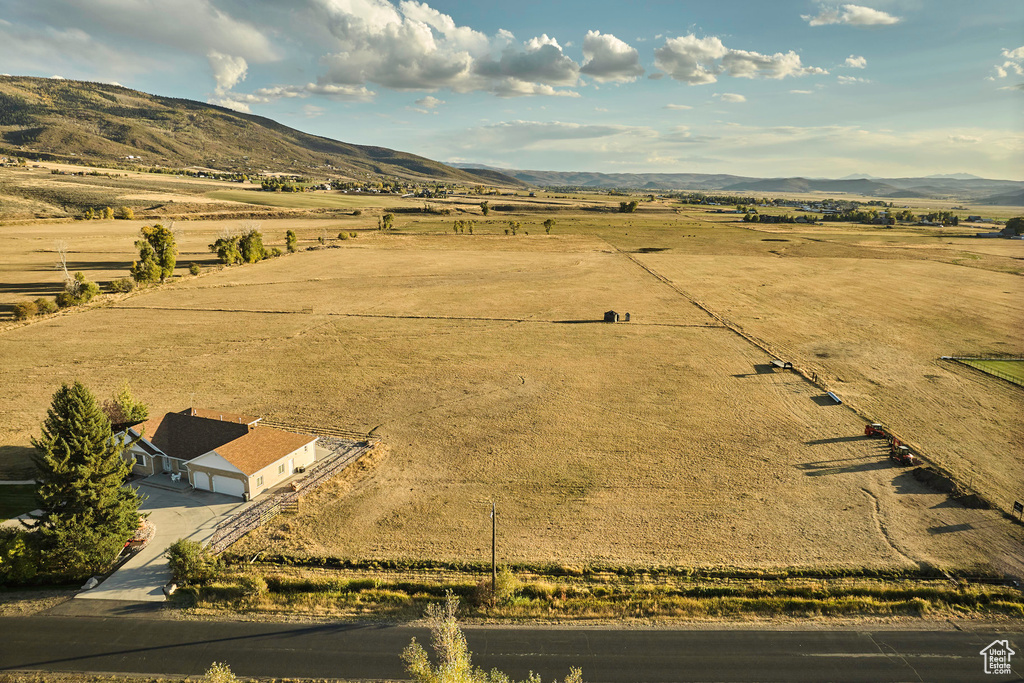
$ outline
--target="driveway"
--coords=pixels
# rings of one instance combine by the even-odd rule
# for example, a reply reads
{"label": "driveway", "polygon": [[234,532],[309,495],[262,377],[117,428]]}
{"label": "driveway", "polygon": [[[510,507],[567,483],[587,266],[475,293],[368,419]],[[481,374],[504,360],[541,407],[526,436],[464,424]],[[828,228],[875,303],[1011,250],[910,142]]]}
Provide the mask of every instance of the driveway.
{"label": "driveway", "polygon": [[162,587],[170,581],[171,574],[163,551],[181,537],[203,542],[212,536],[218,524],[249,504],[236,498],[204,491],[174,492],[142,484],[138,488],[139,493],[146,497],[139,510],[149,514],[148,520],[155,525],[155,536],[145,548],[96,588],[79,593],[76,598],[91,599],[137,601],[164,601]]}

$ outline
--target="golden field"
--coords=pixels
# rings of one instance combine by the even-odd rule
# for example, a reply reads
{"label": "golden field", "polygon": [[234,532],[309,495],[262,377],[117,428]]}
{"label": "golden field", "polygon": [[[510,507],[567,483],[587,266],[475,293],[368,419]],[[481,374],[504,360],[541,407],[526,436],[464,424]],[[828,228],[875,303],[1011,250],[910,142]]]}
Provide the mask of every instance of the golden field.
{"label": "golden field", "polygon": [[[0,335],[0,454],[9,476],[24,467],[29,443],[59,382],[80,379],[104,395],[125,379],[154,412],[197,404],[287,421],[376,431],[385,447],[366,467],[307,498],[299,515],[286,516],[242,541],[242,549],[367,558],[488,559],[492,499],[499,511],[499,558],[507,561],[689,565],[887,567],[928,563],[959,567],[988,564],[1021,573],[1021,530],[994,511],[969,510],[926,488],[886,458],[882,442],[863,438],[863,417],[823,398],[823,390],[794,373],[770,369],[771,356],[692,303],[697,301],[820,379],[861,413],[889,425],[927,457],[1007,510],[1024,479],[1022,390],[937,358],[960,351],[1020,351],[1022,243],[968,238],[961,232],[840,225],[769,225],[757,231],[729,217],[664,202],[643,204],[635,215],[558,208],[553,234],[543,235],[544,213],[477,215],[473,236],[451,234],[452,217],[398,214],[393,235],[375,232],[377,208],[357,218],[263,220],[268,243],[282,247],[284,231],[293,227],[306,247],[325,234],[332,247],[207,273],[26,324],[8,323]],[[54,291],[60,280],[49,244],[68,241],[81,268],[100,281],[125,274],[140,221],[2,225],[0,238],[10,259],[0,305]],[[210,260],[205,244],[242,221],[181,221],[179,266]],[[596,322],[608,308],[632,313],[632,322],[609,325]],[[523,222],[518,237],[503,234],[509,219]],[[332,240],[341,229],[360,232],[357,239]]]}

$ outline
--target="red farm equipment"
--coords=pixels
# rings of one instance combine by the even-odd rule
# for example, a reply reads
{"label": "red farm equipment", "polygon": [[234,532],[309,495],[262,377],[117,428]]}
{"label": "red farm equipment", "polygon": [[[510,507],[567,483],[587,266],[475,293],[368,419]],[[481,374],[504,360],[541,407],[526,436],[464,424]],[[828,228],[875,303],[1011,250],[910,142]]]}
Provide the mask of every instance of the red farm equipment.
{"label": "red farm equipment", "polygon": [[882,437],[886,438],[889,444],[889,457],[899,465],[910,466],[920,464],[908,447],[899,439],[890,433],[881,424],[873,423],[865,426],[865,435],[869,437]]}

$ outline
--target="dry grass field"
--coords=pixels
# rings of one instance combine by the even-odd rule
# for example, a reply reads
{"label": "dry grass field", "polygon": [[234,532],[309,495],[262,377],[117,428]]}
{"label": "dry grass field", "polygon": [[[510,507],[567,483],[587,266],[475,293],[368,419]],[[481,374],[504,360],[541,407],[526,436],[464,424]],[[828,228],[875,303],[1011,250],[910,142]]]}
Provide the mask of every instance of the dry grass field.
{"label": "dry grass field", "polygon": [[[488,559],[491,500],[499,507],[499,556],[506,561],[693,565],[874,567],[991,564],[1021,573],[1021,530],[992,511],[967,510],[926,488],[887,459],[881,442],[863,438],[863,420],[795,373],[771,370],[770,356],[691,303],[691,297],[819,376],[852,406],[880,420],[1005,509],[1024,479],[1020,390],[936,359],[953,351],[1015,350],[1022,316],[1019,254],[990,240],[856,226],[771,226],[772,232],[748,229],[728,218],[666,204],[645,204],[637,214],[558,211],[554,235],[542,234],[543,212],[478,219],[474,236],[451,234],[451,218],[399,215],[397,234],[376,234],[374,215],[332,220],[263,221],[271,243],[281,245],[285,228],[295,227],[306,244],[342,229],[364,229],[358,238],[251,266],[220,270],[79,311],[0,331],[0,454],[10,475],[25,463],[26,449],[59,382],[79,378],[104,395],[126,378],[154,411],[179,409],[189,403],[301,423],[377,431],[386,447],[354,477],[343,478],[306,501],[300,514],[284,517],[243,541],[243,548],[354,558]],[[16,290],[0,292],[0,305],[35,296],[38,284],[60,282],[45,245],[80,224],[0,227]],[[91,222],[75,235],[83,266],[99,280],[126,269],[137,224]],[[201,257],[223,222],[180,222],[181,266]],[[607,309],[632,313],[632,322],[609,325],[596,322]],[[505,236],[502,225],[512,217],[531,235]]]}

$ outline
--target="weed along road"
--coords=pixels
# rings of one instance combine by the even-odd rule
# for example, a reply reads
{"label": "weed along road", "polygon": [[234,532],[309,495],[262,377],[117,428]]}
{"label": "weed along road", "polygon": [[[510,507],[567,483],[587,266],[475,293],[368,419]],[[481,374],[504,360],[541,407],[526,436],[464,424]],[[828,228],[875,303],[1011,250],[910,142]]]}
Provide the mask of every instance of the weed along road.
{"label": "weed along road", "polygon": [[[981,651],[996,640],[1006,640],[1014,652],[1024,651],[1024,630],[971,632],[947,631],[797,631],[564,628],[466,628],[466,636],[476,664],[486,669],[496,667],[521,680],[532,669],[548,680],[565,676],[571,666],[582,666],[586,682],[755,681],[928,681],[1019,680],[1022,669],[1014,660],[1009,676],[986,676]],[[294,624],[239,622],[172,621],[147,618],[127,618],[37,616],[0,618],[0,670],[40,670],[200,676],[214,661],[227,662],[238,675],[288,678],[405,679],[400,654],[413,637],[426,646],[430,634],[423,628],[369,624]]]}

